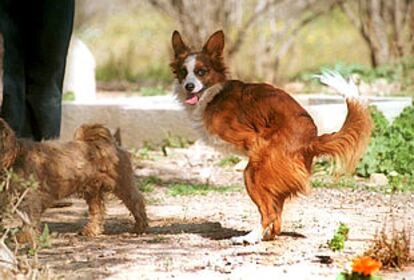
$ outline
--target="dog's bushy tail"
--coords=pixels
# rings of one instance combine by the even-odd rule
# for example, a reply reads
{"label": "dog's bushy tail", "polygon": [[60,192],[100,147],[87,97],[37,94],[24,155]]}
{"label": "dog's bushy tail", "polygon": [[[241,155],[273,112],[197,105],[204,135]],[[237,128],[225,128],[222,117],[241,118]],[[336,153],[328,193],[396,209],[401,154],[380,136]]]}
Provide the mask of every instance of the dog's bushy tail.
{"label": "dog's bushy tail", "polygon": [[104,142],[112,144],[115,143],[115,140],[111,133],[109,129],[104,126],[100,124],[84,124],[75,130],[74,136],[74,140],[78,141],[91,142]]}
{"label": "dog's bushy tail", "polygon": [[334,158],[336,165],[336,174],[353,172],[356,166],[366,149],[370,139],[372,123],[367,104],[359,96],[358,89],[352,81],[346,81],[343,77],[338,74],[333,72],[329,72],[320,76],[321,82],[333,88],[346,98],[346,102],[348,110],[348,114],[342,127],[338,132],[334,133],[321,135],[315,139],[309,148],[310,153],[316,156],[326,155]]}

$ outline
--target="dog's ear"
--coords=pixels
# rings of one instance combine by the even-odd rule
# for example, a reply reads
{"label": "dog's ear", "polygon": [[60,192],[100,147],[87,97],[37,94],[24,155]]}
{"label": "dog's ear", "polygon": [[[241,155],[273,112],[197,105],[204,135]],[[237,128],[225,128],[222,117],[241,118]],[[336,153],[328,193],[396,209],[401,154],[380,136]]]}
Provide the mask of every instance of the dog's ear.
{"label": "dog's ear", "polygon": [[172,35],[172,46],[174,51],[175,57],[181,56],[189,51],[189,48],[185,45],[179,32],[178,31],[174,31]]}
{"label": "dog's ear", "polygon": [[120,127],[117,127],[116,131],[113,133],[113,137],[115,141],[115,142],[118,146],[122,146],[121,131]]}
{"label": "dog's ear", "polygon": [[11,128],[9,126],[4,120],[0,118],[0,168],[5,169],[3,168],[8,168],[12,166],[16,158],[17,154],[17,142],[15,134]]}
{"label": "dog's ear", "polygon": [[219,30],[212,34],[209,38],[205,44],[202,51],[212,56],[217,56],[221,57],[224,49],[224,34],[222,30]]}

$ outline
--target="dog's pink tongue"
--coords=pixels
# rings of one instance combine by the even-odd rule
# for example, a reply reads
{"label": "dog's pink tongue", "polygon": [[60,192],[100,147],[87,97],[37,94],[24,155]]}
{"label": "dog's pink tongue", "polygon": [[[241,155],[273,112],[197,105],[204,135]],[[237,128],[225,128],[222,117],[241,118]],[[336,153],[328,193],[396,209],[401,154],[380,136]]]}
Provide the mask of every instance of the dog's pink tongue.
{"label": "dog's pink tongue", "polygon": [[196,95],[194,95],[190,97],[185,100],[185,103],[191,105],[195,105],[198,101],[198,96]]}

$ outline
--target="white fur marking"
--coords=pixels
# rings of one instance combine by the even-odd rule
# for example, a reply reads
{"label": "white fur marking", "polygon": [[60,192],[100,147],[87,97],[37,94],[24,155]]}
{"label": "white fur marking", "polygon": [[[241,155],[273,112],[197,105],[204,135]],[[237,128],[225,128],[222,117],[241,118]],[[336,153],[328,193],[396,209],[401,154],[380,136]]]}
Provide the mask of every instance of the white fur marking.
{"label": "white fur marking", "polygon": [[185,59],[184,64],[187,70],[187,75],[183,81],[182,84],[185,91],[185,85],[189,83],[193,83],[195,86],[194,91],[193,89],[192,93],[196,93],[202,90],[204,86],[203,85],[197,78],[194,72],[195,68],[196,59],[196,55],[190,55]]}
{"label": "white fur marking", "polygon": [[183,87],[178,80],[175,80],[174,93],[178,100],[185,108],[194,127],[200,135],[203,141],[204,142],[219,151],[228,154],[235,154],[246,155],[243,151],[238,150],[231,144],[208,132],[205,127],[203,118],[205,110],[208,104],[213,100],[216,95],[220,93],[223,88],[223,84],[217,84],[210,87],[205,90],[202,94],[198,103],[193,106],[189,106],[185,104],[185,100],[187,95]]}
{"label": "white fur marking", "polygon": [[359,91],[357,87],[353,81],[351,79],[347,81],[344,77],[337,72],[327,70],[329,71],[324,71],[321,75],[317,75],[317,79],[318,77],[322,83],[334,89],[345,98],[358,98],[359,96]]}
{"label": "white fur marking", "polygon": [[232,237],[231,240],[233,244],[254,244],[258,243],[263,240],[263,229],[261,224],[259,220],[259,223],[251,232],[246,235],[237,237]]}

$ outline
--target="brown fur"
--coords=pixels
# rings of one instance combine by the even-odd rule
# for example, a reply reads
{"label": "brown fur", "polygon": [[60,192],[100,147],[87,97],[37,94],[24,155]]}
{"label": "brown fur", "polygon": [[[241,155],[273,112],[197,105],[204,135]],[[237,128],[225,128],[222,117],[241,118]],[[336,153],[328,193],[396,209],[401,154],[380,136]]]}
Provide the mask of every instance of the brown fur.
{"label": "brown fur", "polygon": [[73,141],[65,142],[54,141],[36,142],[16,138],[12,130],[4,120],[0,118],[0,135],[1,139],[0,160],[3,168],[12,168],[15,173],[24,179],[32,176],[39,182],[39,188],[30,190],[20,206],[20,210],[27,213],[32,223],[36,227],[39,223],[42,212],[53,205],[55,201],[69,196],[76,193],[83,195],[89,207],[89,220],[81,233],[88,236],[95,236],[102,233],[105,210],[104,201],[104,193],[113,192],[125,205],[135,218],[135,232],[143,233],[147,226],[147,219],[143,197],[134,184],[133,171],[128,153],[116,145],[114,139],[107,128],[97,124],[89,125],[83,125],[76,130]]}
{"label": "brown fur", "polygon": [[[281,216],[285,199],[298,193],[304,193],[308,191],[313,158],[320,155],[332,156],[341,162],[345,171],[352,171],[366,148],[370,136],[371,122],[366,106],[360,102],[351,99],[347,100],[348,115],[342,128],[339,132],[317,136],[317,129],[312,118],[301,105],[283,90],[264,83],[246,83],[236,80],[227,80],[223,71],[223,79],[216,79],[211,83],[207,77],[200,79],[203,83],[207,82],[207,89],[200,93],[200,103],[209,92],[209,88],[221,82],[220,93],[215,92],[212,99],[208,104],[184,105],[192,117],[200,109],[196,106],[205,106],[202,116],[203,127],[208,134],[216,136],[232,145],[238,150],[244,151],[249,158],[249,163],[244,172],[245,183],[248,193],[260,210],[264,239],[273,239],[281,230]],[[224,46],[224,36],[220,30],[212,35],[201,52],[196,53],[198,58],[208,56],[212,62],[208,65],[225,65],[221,54]],[[184,46],[177,47],[174,43],[180,41],[176,37],[172,42],[176,55],[171,67],[180,67],[185,56],[179,56],[181,48],[190,51]],[[212,39],[216,50],[214,55],[207,51]],[[178,90],[178,99],[183,101],[186,93]],[[212,72],[220,71],[223,67],[217,69],[211,66]],[[214,78],[221,75],[214,73]],[[177,77],[179,83],[181,77]]]}

